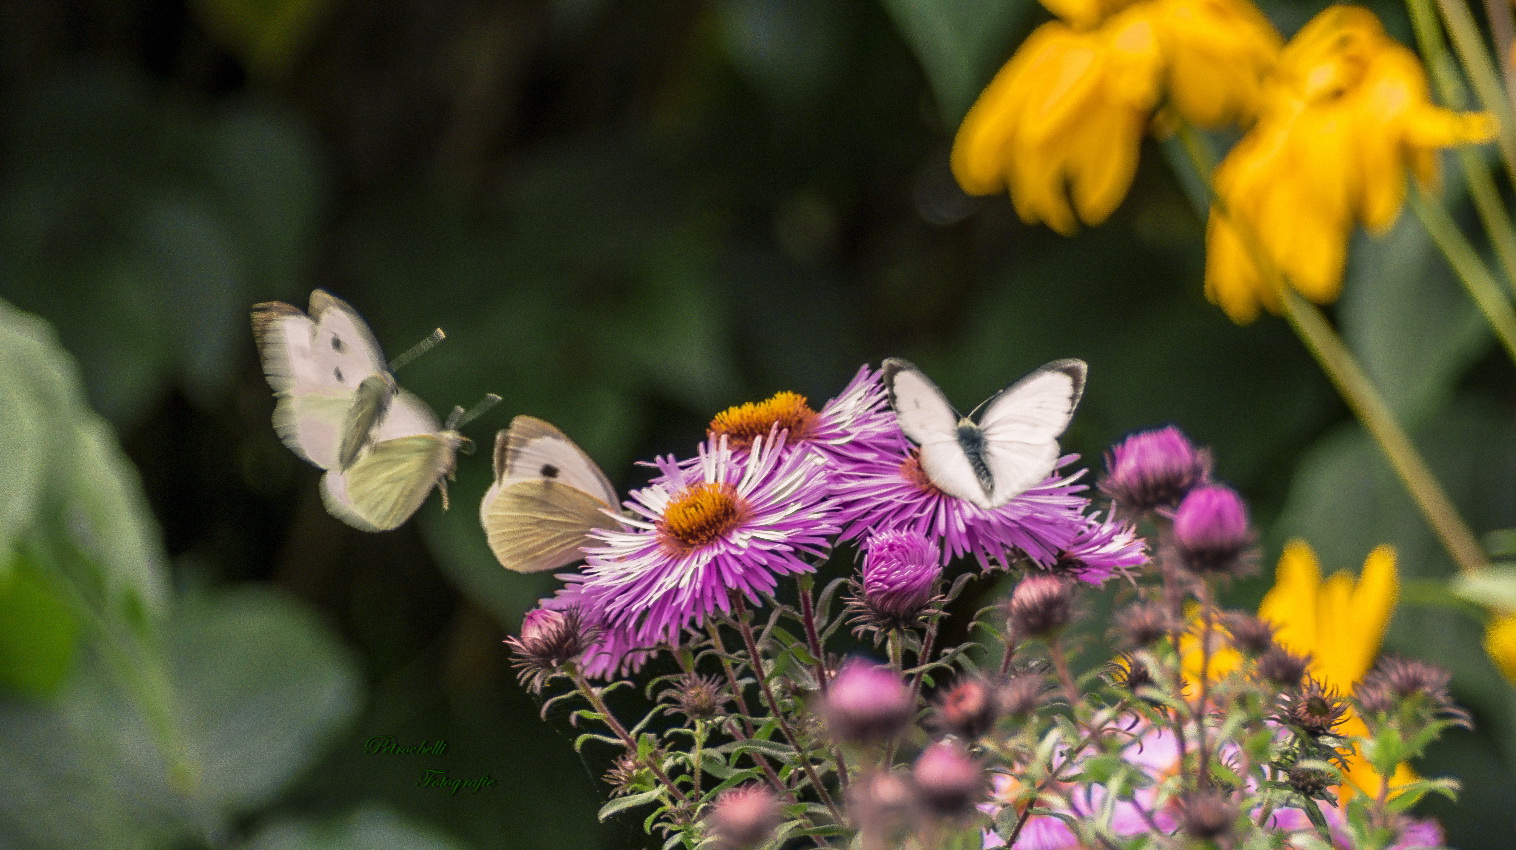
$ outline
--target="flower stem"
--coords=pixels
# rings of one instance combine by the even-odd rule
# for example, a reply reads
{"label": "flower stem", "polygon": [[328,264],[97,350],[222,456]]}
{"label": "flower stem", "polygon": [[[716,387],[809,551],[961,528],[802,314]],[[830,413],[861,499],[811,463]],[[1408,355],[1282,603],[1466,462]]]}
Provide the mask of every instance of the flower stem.
{"label": "flower stem", "polygon": [[802,574],[798,579],[802,623],[805,631],[808,649],[815,660],[814,667],[818,690],[823,697],[827,696],[829,685],[829,673],[816,626],[814,605],[811,595],[814,580],[810,574]]}
{"label": "flower stem", "polygon": [[1510,357],[1516,362],[1516,310],[1475,250],[1443,207],[1436,203],[1430,203],[1421,193],[1412,193],[1410,200],[1414,210],[1476,303]]}
{"label": "flower stem", "polygon": [[[729,729],[732,736],[740,740],[752,740],[755,736],[755,729],[751,720],[751,713],[733,668],[716,624],[712,621],[707,628],[726,676],[727,681],[739,710],[740,724],[743,730]],[[781,780],[766,757],[757,751],[750,751],[749,756],[764,773],[770,784],[776,792],[786,795],[798,803],[799,799],[792,789]]]}
{"label": "flower stem", "polygon": [[1384,452],[1388,460],[1461,572],[1472,575],[1484,567],[1485,557],[1476,539],[1455,509],[1406,434],[1393,417],[1388,406],[1321,312],[1290,289],[1282,287],[1281,300],[1286,318],[1316,359],[1352,410]]}
{"label": "flower stem", "polygon": [[815,772],[814,768],[800,745],[800,741],[780,707],[769,683],[750,623],[750,615],[745,600],[740,593],[734,591],[731,595],[736,623],[743,638],[749,656],[749,660],[767,705],[783,734],[795,753],[796,759],[825,806],[840,825],[846,822],[837,806]]}
{"label": "flower stem", "polygon": [[[1483,38],[1468,6],[1461,0],[1435,0],[1461,64],[1467,73],[1482,106],[1496,117],[1498,128],[1497,141],[1508,171],[1516,181],[1516,126],[1511,105],[1504,91],[1496,68],[1484,46]],[[1416,0],[1409,5],[1414,6],[1427,0]]]}
{"label": "flower stem", "polygon": [[[604,723],[622,743],[628,753],[635,757],[638,752],[637,744],[617,718],[610,711],[598,689],[591,686],[580,671],[575,667],[569,666],[569,672],[578,690],[600,715]],[[648,757],[642,760],[645,766],[652,771],[662,785],[670,793],[685,812],[685,818],[689,817],[689,805],[687,797],[682,793],[664,771],[655,758]]]}

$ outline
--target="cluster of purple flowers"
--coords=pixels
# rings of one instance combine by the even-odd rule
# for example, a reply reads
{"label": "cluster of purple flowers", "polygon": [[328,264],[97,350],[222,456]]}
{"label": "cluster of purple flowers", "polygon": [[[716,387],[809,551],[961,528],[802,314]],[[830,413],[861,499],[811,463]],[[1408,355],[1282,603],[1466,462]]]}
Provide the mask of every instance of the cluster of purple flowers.
{"label": "cluster of purple flowers", "polygon": [[[1021,562],[1094,584],[1146,562],[1145,542],[1112,513],[1094,514],[1079,471],[1065,472],[1077,457],[1065,456],[1049,478],[998,508],[986,509],[944,493],[926,478],[889,405],[878,372],[864,366],[838,396],[813,412],[799,395],[783,392],[770,401],[733,408],[718,416],[694,458],[661,457],[650,464],[658,474],[626,501],[622,528],[592,531],[582,572],[562,575],[567,584],[542,606],[556,611],[577,610],[596,630],[596,640],[581,660],[584,671],[601,679],[636,670],[659,645],[677,645],[684,630],[731,611],[736,595],[755,605],[775,594],[779,578],[813,571],[837,542],[856,541],[867,551],[894,551],[863,575],[864,596],[898,612],[913,599],[927,599],[942,567],[959,557],[972,557],[985,569]],[[906,551],[931,553],[929,558],[899,556]]]}

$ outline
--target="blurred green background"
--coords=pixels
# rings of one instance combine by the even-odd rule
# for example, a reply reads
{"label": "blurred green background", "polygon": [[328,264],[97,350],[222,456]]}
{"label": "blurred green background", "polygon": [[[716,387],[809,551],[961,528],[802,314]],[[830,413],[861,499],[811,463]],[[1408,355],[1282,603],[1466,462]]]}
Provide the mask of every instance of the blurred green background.
{"label": "blurred green background", "polygon": [[[486,453],[462,458],[448,513],[435,498],[403,529],[367,536],[326,515],[317,493],[318,473],[279,444],[247,321],[251,303],[329,289],[362,311],[392,356],[442,326],[449,338],[399,377],[440,412],[495,391],[505,401],[467,430],[483,446],[518,412],[549,418],[582,444],[624,489],[646,480],[634,460],[692,449],[715,410],[791,388],[820,405],[867,360],[912,357],[964,406],[1046,360],[1077,355],[1090,363],[1090,386],[1066,445],[1093,463],[1122,432],[1172,421],[1215,449],[1219,474],[1252,499],[1269,565],[1290,535],[1307,536],[1329,568],[1357,569],[1373,544],[1395,542],[1408,587],[1388,647],[1448,666],[1478,729],[1446,738],[1421,769],[1466,781],[1460,805],[1432,804],[1456,846],[1506,848],[1516,827],[1516,700],[1479,649],[1480,624],[1465,612],[1423,603],[1453,570],[1383,462],[1281,321],[1235,328],[1200,295],[1203,226],[1162,142],[1149,142],[1132,194],[1109,224],[1069,240],[1018,223],[1006,198],[970,199],[956,190],[946,162],[955,124],[981,86],[1046,11],[1025,0],[141,0],[0,3],[0,297],[0,493],[0,846],[22,848],[495,848],[647,846],[635,815],[597,824],[608,752],[575,754],[562,712],[542,721],[499,644],[555,580],[506,574],[487,551],[474,509],[488,481]],[[1478,532],[1516,526],[1516,378],[1418,224],[1407,216],[1386,241],[1356,243],[1338,320]],[[365,755],[365,740],[447,741],[442,756]],[[498,783],[471,794],[416,787],[424,768]],[[1320,7],[1292,2],[1264,6],[1287,36]],[[1254,605],[1269,575],[1233,591],[1235,604]],[[1392,32],[1409,41],[1401,8],[1381,6]]]}

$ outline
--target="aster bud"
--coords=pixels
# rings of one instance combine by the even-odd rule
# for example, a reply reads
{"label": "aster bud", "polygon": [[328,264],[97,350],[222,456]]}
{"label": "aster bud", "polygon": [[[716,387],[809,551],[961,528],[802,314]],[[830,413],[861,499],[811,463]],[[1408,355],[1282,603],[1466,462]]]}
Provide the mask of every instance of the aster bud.
{"label": "aster bud", "polygon": [[989,683],[979,677],[968,677],[959,681],[939,695],[936,702],[933,719],[938,727],[969,740],[976,739],[994,727],[999,715],[996,692]]}
{"label": "aster bud", "polygon": [[925,807],[941,815],[951,816],[969,812],[984,794],[985,779],[981,765],[973,759],[963,745],[955,740],[941,740],[927,747],[919,756],[912,770],[912,780],[919,799]]}
{"label": "aster bud", "polygon": [[717,797],[707,817],[707,825],[718,841],[718,845],[725,850],[741,850],[758,846],[769,838],[782,819],[779,803],[771,790],[763,785],[751,784],[726,790]]}
{"label": "aster bud", "polygon": [[1298,685],[1309,667],[1309,659],[1289,652],[1276,644],[1258,657],[1256,661],[1257,672],[1264,679],[1275,684],[1289,687]]}
{"label": "aster bud", "polygon": [[677,677],[674,686],[662,692],[661,698],[666,702],[671,702],[675,710],[692,720],[707,720],[716,716],[726,705],[728,698],[723,682],[713,677],[690,673]]}
{"label": "aster bud", "polygon": [[1034,714],[1046,703],[1051,684],[1045,674],[1033,671],[1027,671],[1015,674],[997,688],[997,703],[1005,716],[1016,718],[1026,718]]}
{"label": "aster bud", "polygon": [[1340,781],[1332,772],[1320,768],[1298,765],[1289,769],[1286,780],[1290,788],[1297,793],[1308,798],[1321,798]]}
{"label": "aster bud", "polygon": [[1182,806],[1182,829],[1191,837],[1202,840],[1214,840],[1226,835],[1234,828],[1239,812],[1237,806],[1228,796],[1216,791],[1199,792],[1185,800]]}
{"label": "aster bud", "polygon": [[897,773],[874,772],[866,773],[850,784],[847,790],[848,817],[867,839],[863,846],[895,846],[893,838],[906,828],[914,818],[916,807],[916,796],[905,780]]}
{"label": "aster bud", "polygon": [[1011,631],[1021,638],[1046,636],[1062,628],[1073,618],[1073,587],[1068,580],[1050,574],[1034,574],[1024,577],[1014,590],[1005,608]]}
{"label": "aster bud", "polygon": [[586,625],[580,608],[574,607],[562,611],[542,608],[535,609],[525,614],[520,635],[506,639],[505,643],[511,650],[514,656],[512,664],[519,668],[518,674],[521,682],[534,692],[540,691],[545,681],[569,662],[578,658],[593,640],[593,630]]}
{"label": "aster bud", "polygon": [[1150,647],[1167,637],[1177,630],[1177,622],[1164,605],[1156,602],[1145,602],[1132,605],[1117,611],[1114,616],[1116,633],[1122,642],[1133,648]]}
{"label": "aster bud", "polygon": [[1302,686],[1281,696],[1281,721],[1294,726],[1313,738],[1336,734],[1336,729],[1345,719],[1347,704],[1335,691],[1326,687],[1314,679],[1310,679]]}
{"label": "aster bud", "polygon": [[1242,612],[1228,612],[1222,616],[1222,624],[1229,634],[1232,646],[1242,653],[1252,656],[1259,656],[1274,646],[1274,627],[1269,623],[1256,616]]}
{"label": "aster bud", "polygon": [[1189,490],[1208,479],[1211,467],[1210,452],[1196,449],[1177,427],[1170,427],[1134,434],[1107,452],[1108,472],[1099,484],[1100,489],[1128,511],[1138,513],[1177,505]]}
{"label": "aster bud", "polygon": [[832,734],[842,741],[862,744],[880,742],[891,738],[905,729],[914,717],[915,705],[911,692],[891,668],[853,659],[842,666],[830,684],[822,713]]}
{"label": "aster bud", "polygon": [[1115,685],[1135,695],[1143,688],[1153,687],[1157,684],[1148,665],[1137,657],[1131,656],[1121,656],[1110,665],[1110,677]]}
{"label": "aster bud", "polygon": [[870,537],[866,544],[860,582],[855,581],[849,606],[857,613],[863,629],[885,631],[914,627],[935,600],[934,588],[942,573],[940,546],[923,535],[905,531],[884,531]]}
{"label": "aster bud", "polygon": [[1183,566],[1195,573],[1241,575],[1251,571],[1255,563],[1252,550],[1253,537],[1246,508],[1238,494],[1230,488],[1219,485],[1206,485],[1190,491],[1176,510],[1172,528],[1174,553]]}
{"label": "aster bud", "polygon": [[1374,669],[1369,672],[1354,690],[1356,701],[1364,716],[1388,715],[1407,705],[1424,713],[1427,719],[1436,718],[1453,720],[1461,725],[1470,725],[1469,714],[1453,703],[1447,689],[1450,681],[1450,675],[1446,670],[1420,661],[1393,656],[1388,656],[1380,660]]}

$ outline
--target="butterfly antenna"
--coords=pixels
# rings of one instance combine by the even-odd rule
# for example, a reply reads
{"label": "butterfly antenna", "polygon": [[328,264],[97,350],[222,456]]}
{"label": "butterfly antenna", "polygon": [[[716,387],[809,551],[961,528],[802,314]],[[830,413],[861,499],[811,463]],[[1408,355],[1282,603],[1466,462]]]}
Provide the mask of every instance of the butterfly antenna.
{"label": "butterfly antenna", "polygon": [[419,342],[411,348],[391,360],[389,366],[391,372],[397,372],[404,366],[426,352],[445,339],[446,335],[441,328],[437,328],[426,338]]}
{"label": "butterfly antenna", "polygon": [[498,395],[493,393],[487,393],[483,399],[472,408],[466,411],[460,406],[454,408],[447,421],[446,430],[456,430],[466,425],[492,408],[503,399]]}

